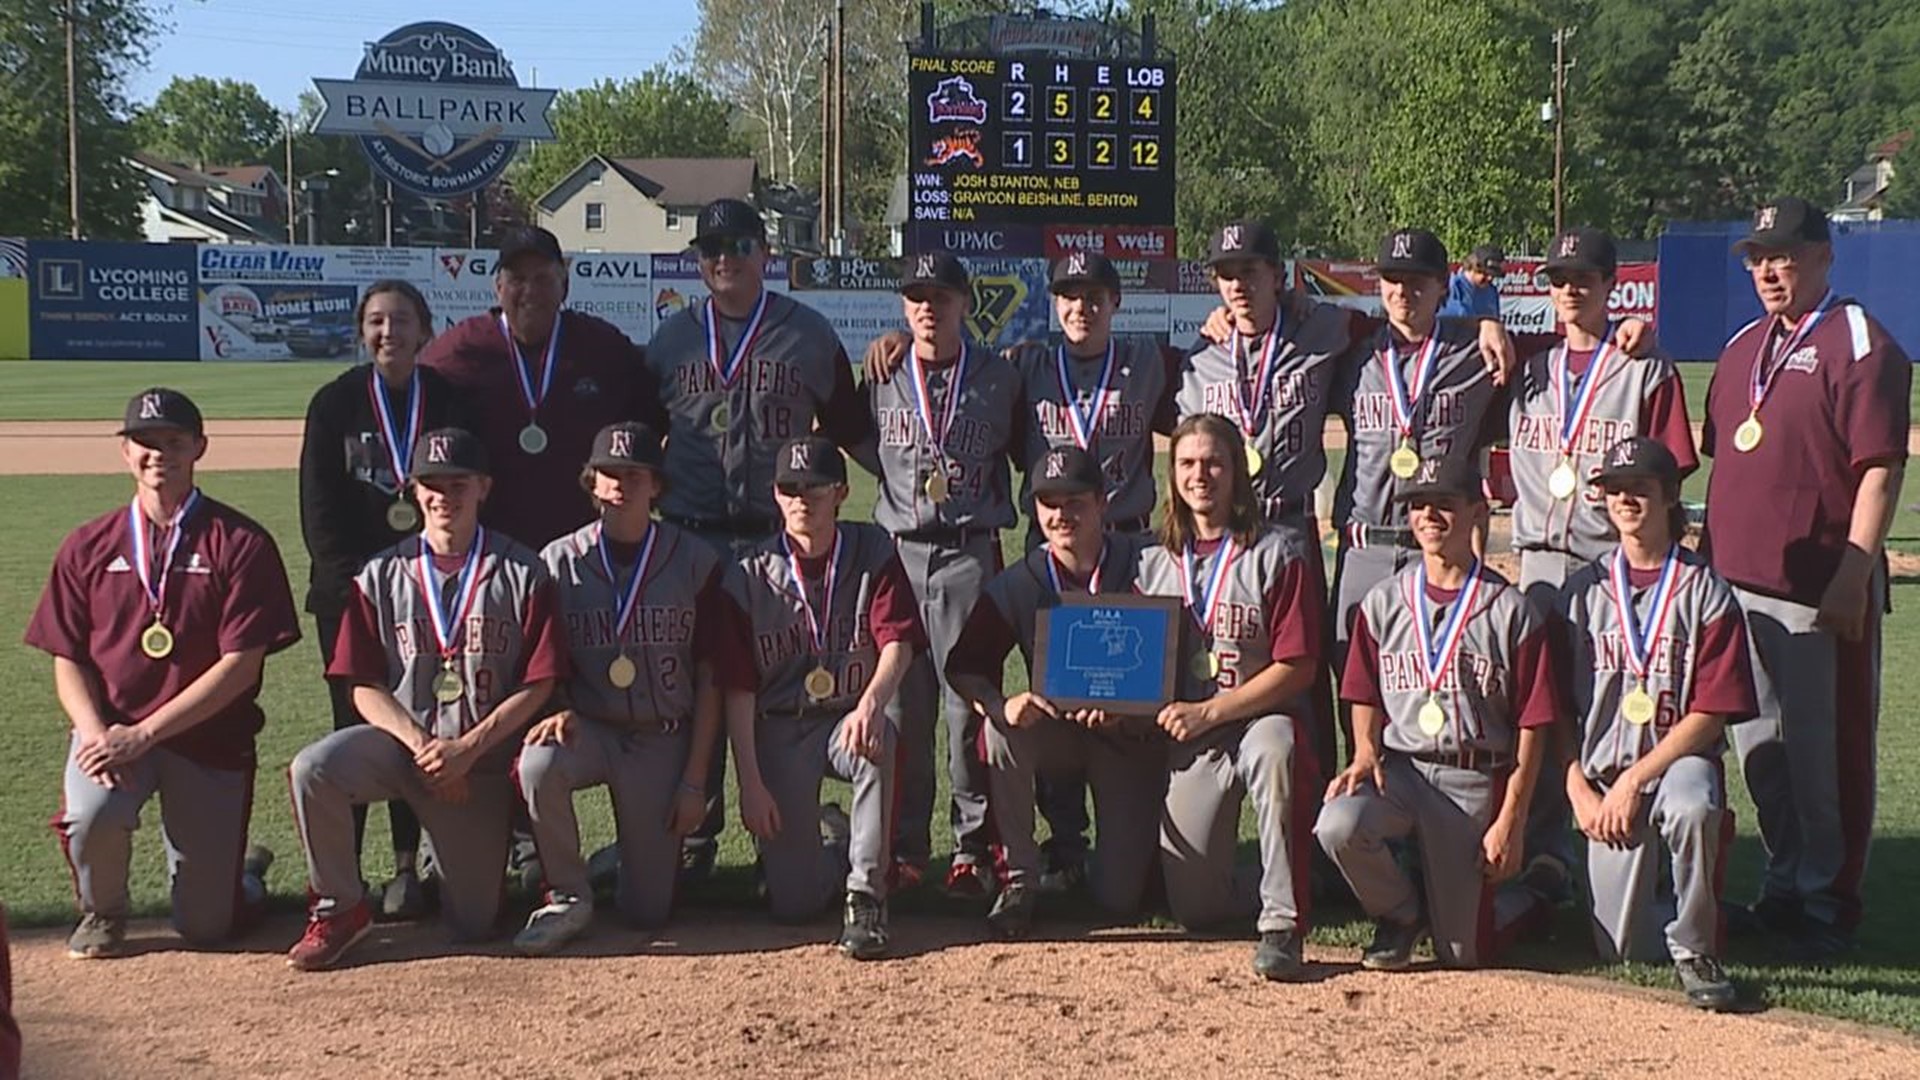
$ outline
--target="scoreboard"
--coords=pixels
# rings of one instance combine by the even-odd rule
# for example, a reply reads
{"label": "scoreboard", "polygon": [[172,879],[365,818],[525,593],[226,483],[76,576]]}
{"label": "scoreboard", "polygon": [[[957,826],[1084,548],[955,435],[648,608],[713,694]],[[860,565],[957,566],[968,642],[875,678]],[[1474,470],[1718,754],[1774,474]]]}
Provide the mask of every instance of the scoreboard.
{"label": "scoreboard", "polygon": [[1174,153],[1175,72],[1173,63],[1119,59],[1059,60],[1037,57],[909,55],[909,161],[911,221],[1003,225],[1174,225]]}

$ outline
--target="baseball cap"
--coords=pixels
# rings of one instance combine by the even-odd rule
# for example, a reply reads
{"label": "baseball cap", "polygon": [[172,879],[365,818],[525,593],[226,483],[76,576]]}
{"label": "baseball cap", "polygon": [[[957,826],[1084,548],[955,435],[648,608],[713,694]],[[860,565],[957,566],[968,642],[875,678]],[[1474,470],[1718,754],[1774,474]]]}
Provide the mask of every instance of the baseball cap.
{"label": "baseball cap", "polygon": [[1422,460],[1414,475],[1403,482],[1394,498],[1396,502],[1404,503],[1439,496],[1455,496],[1475,500],[1485,499],[1485,495],[1479,470],[1470,460],[1446,457],[1431,457]]}
{"label": "baseball cap", "polygon": [[663,454],[660,439],[650,427],[640,422],[624,421],[608,425],[598,432],[593,441],[588,464],[591,468],[613,468],[642,466],[659,470],[663,465]]}
{"label": "baseball cap", "polygon": [[908,258],[901,272],[899,291],[903,293],[918,287],[939,287],[966,293],[971,291],[970,277],[965,267],[957,257],[943,252],[920,253]]}
{"label": "baseball cap", "polygon": [[1749,234],[1734,245],[1734,250],[1743,251],[1749,248],[1788,248],[1803,243],[1830,243],[1831,236],[1825,209],[1798,197],[1788,196],[1770,201],[1756,210]]}
{"label": "baseball cap", "polygon": [[1618,261],[1617,250],[1612,239],[1605,231],[1590,227],[1580,227],[1565,231],[1556,238],[1542,269],[1549,273],[1560,271],[1594,271],[1611,278],[1616,272]]}
{"label": "baseball cap", "polygon": [[128,401],[119,435],[127,436],[146,431],[169,429],[183,430],[195,436],[202,436],[204,432],[203,418],[198,408],[185,394],[173,389],[157,387],[138,392]]}
{"label": "baseball cap", "polygon": [[1097,461],[1086,451],[1076,445],[1050,447],[1035,464],[1031,472],[1032,490],[1036,496],[1068,496],[1105,490],[1105,477]]}
{"label": "baseball cap", "polygon": [[449,427],[432,430],[423,434],[415,444],[411,460],[410,476],[415,479],[444,476],[488,475],[490,471],[486,451],[478,437],[465,429]]}
{"label": "baseball cap", "polygon": [[564,256],[559,242],[555,235],[546,229],[535,226],[519,226],[507,230],[501,237],[498,248],[496,266],[505,266],[521,255],[531,254],[552,262],[564,262]]}
{"label": "baseball cap", "polygon": [[1241,259],[1262,259],[1277,266],[1281,263],[1278,237],[1271,228],[1262,221],[1246,219],[1225,224],[1214,233],[1209,242],[1207,265],[1211,267]]}
{"label": "baseball cap", "polygon": [[748,203],[736,198],[722,198],[709,203],[701,210],[697,221],[694,241],[696,245],[705,240],[735,237],[748,237],[758,240],[765,240],[765,224],[761,214]]}
{"label": "baseball cap", "polygon": [[1423,274],[1443,278],[1447,275],[1449,262],[1446,248],[1436,235],[1424,229],[1402,228],[1389,233],[1383,240],[1376,271],[1383,275],[1395,273]]}
{"label": "baseball cap", "polygon": [[1678,486],[1680,480],[1680,471],[1676,458],[1665,445],[1654,439],[1644,436],[1634,436],[1618,441],[1607,451],[1602,470],[1590,479],[1589,484],[1601,485],[1633,478],[1650,478]]}
{"label": "baseball cap", "polygon": [[1502,249],[1494,245],[1481,245],[1475,247],[1469,254],[1468,263],[1497,274],[1504,271],[1505,257]]}
{"label": "baseball cap", "polygon": [[1050,270],[1049,291],[1057,295],[1076,287],[1091,285],[1106,288],[1117,295],[1121,290],[1121,279],[1113,262],[1101,253],[1076,251],[1054,262]]}
{"label": "baseball cap", "polygon": [[776,486],[788,485],[808,488],[848,483],[845,461],[839,449],[830,441],[817,435],[790,440],[782,445],[777,455],[774,479]]}

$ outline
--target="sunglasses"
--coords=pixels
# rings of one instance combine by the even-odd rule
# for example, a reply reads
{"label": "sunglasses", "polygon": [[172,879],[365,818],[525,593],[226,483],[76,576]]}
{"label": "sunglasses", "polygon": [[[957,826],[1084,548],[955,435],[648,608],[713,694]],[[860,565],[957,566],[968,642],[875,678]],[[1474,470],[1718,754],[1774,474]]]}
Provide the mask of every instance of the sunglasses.
{"label": "sunglasses", "polygon": [[696,246],[701,256],[707,259],[716,259],[725,255],[744,257],[754,254],[759,248],[759,241],[749,235],[735,237],[715,238],[699,241]]}

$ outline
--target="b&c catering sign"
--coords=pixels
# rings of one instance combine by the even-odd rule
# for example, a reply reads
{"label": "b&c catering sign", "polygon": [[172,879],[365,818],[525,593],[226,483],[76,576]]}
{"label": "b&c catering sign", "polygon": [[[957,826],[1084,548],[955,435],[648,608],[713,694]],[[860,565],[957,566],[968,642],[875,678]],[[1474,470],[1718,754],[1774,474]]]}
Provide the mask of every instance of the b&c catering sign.
{"label": "b&c catering sign", "polygon": [[374,169],[398,187],[425,198],[444,199],[475,191],[500,177],[524,141],[549,141],[555,137],[546,114],[556,91],[521,88],[510,61],[485,38],[466,28],[441,22],[423,22],[406,25],[369,44],[353,79],[314,79],[324,107],[314,126],[314,133],[357,136]]}

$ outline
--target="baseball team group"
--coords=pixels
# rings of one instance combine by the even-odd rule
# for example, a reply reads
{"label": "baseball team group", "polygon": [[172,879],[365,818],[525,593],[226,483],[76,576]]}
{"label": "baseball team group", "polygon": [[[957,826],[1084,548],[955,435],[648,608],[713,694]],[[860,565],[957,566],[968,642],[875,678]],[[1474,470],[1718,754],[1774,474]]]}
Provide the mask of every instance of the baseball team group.
{"label": "baseball team group", "polygon": [[[948,778],[946,891],[980,899],[990,934],[1019,938],[1061,893],[1081,893],[1121,920],[1161,909],[1186,928],[1253,927],[1259,976],[1299,978],[1314,891],[1349,890],[1376,927],[1362,967],[1401,970],[1425,939],[1443,964],[1482,966],[1561,903],[1581,903],[1603,956],[1673,964],[1688,1001],[1721,1010],[1736,997],[1720,959],[1726,933],[1773,934],[1805,962],[1828,962],[1853,944],[1872,823],[1886,537],[1908,453],[1910,362],[1878,321],[1828,285],[1833,250],[1823,210],[1788,197],[1761,206],[1737,249],[1765,313],[1725,344],[1695,437],[1679,377],[1644,323],[1608,317],[1618,257],[1606,233],[1577,228],[1555,238],[1544,265],[1561,331],[1510,335],[1495,318],[1441,318],[1449,257],[1433,233],[1400,228],[1382,240],[1378,317],[1284,289],[1279,239],[1259,221],[1223,225],[1208,246],[1221,303],[1190,349],[1112,333],[1123,279],[1103,255],[1076,252],[1049,270],[1060,340],[990,350],[970,341],[968,270],[950,254],[909,255],[900,275],[904,331],[881,336],[855,367],[823,315],[765,286],[766,228],[752,206],[721,199],[697,217],[694,246],[709,295],[666,319],[644,347],[567,303],[568,262],[551,233],[520,227],[502,239],[492,311],[435,336],[426,298],[400,280],[368,287],[356,316],[366,363],[318,389],[306,418],[298,497],[334,730],[295,756],[287,778],[305,861],[310,918],[287,963],[306,972],[339,964],[376,920],[439,914],[458,941],[501,933],[507,873],[525,873],[541,892],[513,947],[553,955],[592,926],[597,896],[630,925],[657,929],[714,863],[730,758],[760,891],[778,921],[842,912],[839,951],[863,960],[889,953],[888,896],[930,883],[938,771]],[[71,736],[56,824],[82,913],[67,946],[76,959],[124,952],[132,836],[157,793],[177,931],[195,945],[245,932],[262,912],[270,852],[248,842],[264,659],[302,635],[276,539],[194,483],[208,445],[200,410],[180,392],[152,388],[131,399],[120,435],[134,496],[64,539],[25,639],[48,654]],[[1181,598],[1175,697],[1148,715],[1065,707],[1006,670],[1013,650],[1030,666],[1046,611],[1076,592]],[[1758,897],[1739,905],[1720,896],[1733,825],[1723,763],[1729,742],[1755,804],[1767,863]],[[1329,584],[1316,505],[1329,417],[1344,420]],[[380,887],[362,879],[366,806],[388,803],[395,874]],[[589,858],[574,814],[575,791],[608,789],[618,839]],[[1517,583],[1483,563],[1492,501],[1511,501]],[[1701,453],[1715,459],[1697,551],[1680,494]],[[849,460],[878,479],[871,524],[847,514]],[[1242,807],[1257,823],[1257,865],[1236,863]],[[1007,566],[1001,537],[1025,516],[1025,555]],[[851,783],[848,806],[820,802],[826,776]],[[1511,486],[1484,467],[1503,442]]]}

